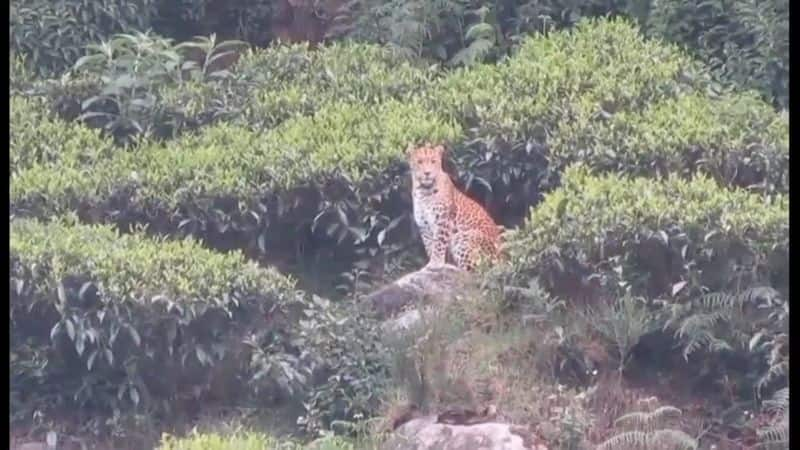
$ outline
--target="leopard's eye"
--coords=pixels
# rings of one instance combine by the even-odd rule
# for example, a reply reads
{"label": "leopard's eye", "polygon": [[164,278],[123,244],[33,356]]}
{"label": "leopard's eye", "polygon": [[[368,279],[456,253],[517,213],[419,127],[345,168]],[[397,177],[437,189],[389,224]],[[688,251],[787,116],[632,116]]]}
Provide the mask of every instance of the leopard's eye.
{"label": "leopard's eye", "polygon": [[423,162],[423,160],[422,159],[418,159],[417,162],[417,164],[421,165]]}

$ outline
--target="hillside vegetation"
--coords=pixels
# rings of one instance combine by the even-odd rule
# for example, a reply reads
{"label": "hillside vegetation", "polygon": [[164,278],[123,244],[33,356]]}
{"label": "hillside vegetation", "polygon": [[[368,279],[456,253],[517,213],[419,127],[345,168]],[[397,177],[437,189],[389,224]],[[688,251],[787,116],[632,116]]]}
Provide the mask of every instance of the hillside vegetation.
{"label": "hillside vegetation", "polygon": [[[11,57],[10,168],[11,421],[35,434],[42,426],[127,439],[144,436],[135,444],[169,449],[282,448],[377,448],[382,433],[371,425],[410,402],[432,410],[485,384],[504,419],[536,430],[554,448],[586,448],[623,437],[614,419],[641,410],[641,399],[656,397],[658,406],[682,409],[684,419],[673,425],[696,444],[727,448],[764,443],[785,449],[788,432],[788,118],[757,93],[735,85],[721,87],[693,52],[643,34],[631,19],[583,19],[573,27],[524,37],[505,58],[444,70],[394,46],[344,41],[324,45],[276,44],[254,50],[241,43],[206,38],[179,45],[156,34],[69,36],[77,43],[94,42],[82,58],[63,55],[74,66],[58,79],[38,55],[20,43]],[[507,263],[481,269],[482,291],[425,322],[428,328],[404,344],[386,342],[373,319],[357,309],[359,295],[420,266],[426,261],[410,219],[411,199],[404,154],[407,145],[446,142],[453,179],[507,228]],[[259,415],[284,416],[298,439],[239,431],[228,435],[215,429],[174,437],[218,409],[257,411],[236,419],[254,429]]]}

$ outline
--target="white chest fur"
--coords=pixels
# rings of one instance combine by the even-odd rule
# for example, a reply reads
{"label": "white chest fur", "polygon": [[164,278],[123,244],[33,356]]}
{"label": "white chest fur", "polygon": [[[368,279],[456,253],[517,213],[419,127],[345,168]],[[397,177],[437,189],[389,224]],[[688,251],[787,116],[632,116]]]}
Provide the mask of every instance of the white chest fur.
{"label": "white chest fur", "polygon": [[434,200],[430,195],[426,195],[421,193],[415,192],[413,198],[413,210],[415,222],[422,233],[435,233],[437,225],[436,214],[435,208],[433,204]]}

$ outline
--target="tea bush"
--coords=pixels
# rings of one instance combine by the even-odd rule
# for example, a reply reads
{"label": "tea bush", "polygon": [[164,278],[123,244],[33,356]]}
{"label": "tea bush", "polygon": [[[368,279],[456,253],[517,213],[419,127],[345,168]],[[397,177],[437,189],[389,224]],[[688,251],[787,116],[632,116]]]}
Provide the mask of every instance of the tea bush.
{"label": "tea bush", "polygon": [[788,196],[780,195],[769,198],[735,189],[726,189],[701,173],[687,180],[675,175],[659,180],[612,175],[593,175],[586,167],[572,166],[565,172],[562,186],[548,195],[538,207],[533,209],[525,226],[513,232],[508,245],[514,273],[525,273],[552,268],[550,274],[570,272],[579,276],[579,283],[585,286],[597,282],[613,290],[620,284],[653,296],[673,294],[670,289],[685,285],[681,295],[697,295],[707,288],[716,291],[739,285],[750,286],[763,282],[780,287],[788,287],[785,268],[788,249]]}
{"label": "tea bush", "polygon": [[121,1],[115,0],[105,0],[94,2],[86,2],[78,0],[68,0],[60,2],[52,2],[45,0],[30,0],[11,3],[10,13],[10,46],[13,51],[27,56],[27,64],[30,69],[44,76],[54,76],[59,75],[73,64],[84,52],[84,48],[87,44],[99,42],[115,33],[126,32],[137,29],[144,30],[148,27],[157,2],[153,0]]}
{"label": "tea bush", "polygon": [[268,129],[291,117],[298,115],[310,115],[330,102],[377,104],[391,99],[408,100],[427,89],[436,72],[423,68],[420,64],[386,49],[374,45],[334,43],[313,51],[305,44],[273,45],[265,49],[245,52],[232,70],[232,77],[219,80],[165,87],[160,94],[166,107],[191,120],[202,121],[220,116],[257,129]]}
{"label": "tea bush", "polygon": [[552,139],[552,153],[564,164],[580,160],[594,168],[634,174],[692,173],[700,170],[712,176],[720,183],[741,187],[758,187],[767,192],[788,192],[788,120],[775,113],[769,105],[747,93],[711,98],[693,93],[655,103],[641,111],[634,112],[624,111],[614,115],[607,120],[577,120],[562,125]]}
{"label": "tea bush", "polygon": [[640,109],[649,104],[695,87],[688,77],[684,80],[682,74],[691,75],[696,64],[675,47],[643,38],[631,24],[621,19],[583,21],[574,29],[553,33],[547,36],[533,36],[525,40],[518,52],[508,61],[492,66],[488,65],[469,70],[460,70],[440,81],[435,87],[438,105],[445,113],[454,114],[472,124],[498,132],[509,138],[528,136],[537,130],[540,137],[551,131],[557,120],[566,120],[598,113],[603,107],[610,112]]}
{"label": "tea bush", "polygon": [[[662,174],[671,169],[689,173],[702,170],[728,185],[752,186],[766,192],[786,192],[788,184],[787,157],[788,120],[747,93],[731,93],[716,84],[700,65],[676,47],[643,38],[625,19],[583,21],[573,29],[529,38],[509,61],[457,71],[436,81],[429,96],[431,108],[463,125],[465,138],[455,144],[453,155],[462,169],[464,183],[478,188],[507,227],[521,224],[529,208],[539,202],[542,194],[558,186],[559,175],[570,162],[583,161],[599,169],[646,175]],[[695,123],[705,123],[709,128],[702,131]]]}
{"label": "tea bush", "polygon": [[208,251],[191,241],[155,241],[138,234],[120,235],[107,226],[71,225],[65,222],[42,223],[20,218],[11,222],[10,259],[12,352],[16,357],[12,367],[12,389],[23,401],[12,408],[17,414],[30,413],[26,408],[86,407],[87,411],[169,411],[179,400],[208,394],[210,379],[240,349],[229,343],[252,329],[280,331],[280,325],[262,323],[267,312],[280,315],[286,305],[297,300],[292,281],[273,270],[262,270],[239,254],[225,254]]}
{"label": "tea bush", "polygon": [[246,126],[258,131],[265,131],[294,116],[311,114],[331,101],[376,104],[389,99],[406,100],[427,87],[434,74],[408,59],[376,46],[333,44],[314,51],[306,45],[274,45],[256,52],[246,49],[237,41],[218,41],[215,35],[176,45],[169,39],[148,33],[135,33],[115,36],[99,45],[90,46],[88,55],[77,62],[74,69],[81,80],[99,76],[106,81],[97,85],[88,95],[82,90],[64,100],[78,105],[93,126],[101,126],[125,142],[129,136],[153,135],[159,138],[172,138],[185,132],[220,120]]}
{"label": "tea bush", "polygon": [[623,17],[636,21],[646,36],[677,43],[702,60],[722,82],[744,88],[758,89],[767,100],[784,109],[788,104],[788,43],[789,3],[785,0],[758,2],[752,0],[718,1],[618,1],[596,0],[568,1],[559,0],[545,1],[520,0],[500,3],[481,1],[466,3],[449,0],[435,2],[357,0],[346,4],[339,12],[329,34],[336,36],[346,36],[360,41],[384,43],[408,53],[443,61],[449,65],[474,65],[482,62],[499,60],[517,50],[528,34],[567,29],[587,19],[602,17]]}
{"label": "tea bush", "polygon": [[[237,64],[237,72],[252,84],[243,96],[255,98],[253,105],[232,107],[245,112],[245,116],[262,118],[264,127],[301,113],[279,129],[271,130],[260,145],[273,147],[278,150],[249,150],[262,156],[252,166],[271,168],[273,173],[250,177],[240,169],[225,169],[226,165],[245,166],[245,158],[218,164],[191,162],[200,153],[163,151],[155,144],[142,151],[146,156],[122,157],[101,170],[119,182],[135,169],[149,185],[159,185],[148,173],[157,167],[188,168],[192,179],[197,179],[199,166],[211,171],[202,175],[209,181],[198,181],[210,195],[245,194],[244,179],[253,186],[285,189],[316,177],[322,172],[338,172],[354,184],[378,173],[399,156],[401,148],[414,139],[455,140],[456,158],[479,177],[496,165],[478,160],[476,153],[487,151],[496,140],[511,140],[509,147],[527,149],[529,154],[513,158],[529,164],[535,159],[529,151],[533,142],[545,146],[540,155],[552,161],[556,172],[574,159],[585,159],[598,165],[638,173],[662,159],[668,167],[681,166],[688,153],[702,148],[697,158],[709,159],[702,151],[712,140],[725,138],[725,129],[733,130],[729,141],[707,151],[721,153],[715,160],[724,180],[730,166],[760,172],[769,160],[778,177],[756,176],[785,189],[783,157],[788,125],[756,101],[735,97],[716,101],[699,91],[705,81],[683,81],[694,63],[674,48],[644,39],[622,20],[583,22],[574,30],[531,39],[510,62],[496,66],[485,66],[444,77],[430,90],[425,89],[428,76],[407,64],[394,69],[389,51],[366,46],[334,46],[318,53],[304,53],[303,46],[281,47],[249,55]],[[386,133],[397,136],[380,145],[364,135],[358,150],[347,150],[348,137],[332,138],[333,133],[316,128],[334,125],[342,132],[374,116],[383,118],[383,125],[355,133]],[[414,116],[424,117],[419,124],[457,121],[468,133],[461,140],[457,131],[417,129],[405,121]],[[247,147],[252,137],[244,129],[223,127],[208,132],[212,143],[224,130]],[[20,200],[31,179],[51,179],[49,175],[31,173],[21,177],[11,201]],[[209,158],[227,159],[190,136],[175,147],[196,147]],[[207,105],[184,99],[189,116],[207,112]],[[68,187],[76,180],[65,181],[60,189],[53,181],[46,195],[57,195]],[[608,149],[620,132],[629,132],[635,137]],[[182,177],[170,173],[169,190],[180,187]],[[519,181],[512,174],[499,172],[491,180]],[[710,125],[698,135],[700,127],[692,127],[688,116]],[[195,93],[221,92],[212,84]],[[338,112],[332,100],[344,100],[344,111]],[[386,124],[415,131],[383,130]],[[738,126],[726,128],[727,119],[735,120]],[[768,136],[762,136],[761,125],[766,123]],[[188,83],[189,91],[204,85]],[[367,151],[366,145],[377,148],[377,152]],[[294,149],[284,157],[285,146]],[[307,74],[290,78],[289,73]],[[778,156],[770,156],[776,146]],[[256,181],[265,176],[271,181]],[[343,160],[343,167],[333,170]]]}
{"label": "tea bush", "polygon": [[100,136],[100,132],[77,123],[66,123],[58,119],[50,112],[45,98],[16,95],[10,98],[10,134],[9,157],[10,173],[14,173],[35,166],[51,167],[58,166],[89,166],[101,159],[108,157],[114,153],[113,142]]}
{"label": "tea bush", "polygon": [[222,435],[215,433],[195,433],[191,435],[183,438],[167,435],[162,438],[158,450],[265,450],[278,448],[280,442],[267,435],[260,433],[241,433],[234,435]]}
{"label": "tea bush", "polygon": [[379,341],[371,321],[317,297],[310,298],[296,290],[295,283],[272,269],[261,269],[238,253],[211,252],[192,240],[149,239],[140,233],[120,234],[108,226],[75,225],[62,220],[45,223],[18,218],[11,223],[11,298],[12,370],[15,418],[25,417],[37,410],[47,413],[74,407],[83,408],[91,419],[136,413],[165,418],[162,414],[183,412],[198,400],[267,406],[275,402],[295,402],[307,406],[303,417],[309,431],[317,431],[319,425],[371,415],[376,409],[386,378]]}
{"label": "tea bush", "polygon": [[[414,102],[389,101],[378,105],[331,104],[312,116],[298,117],[263,135],[238,126],[223,123],[164,145],[156,143],[117,153],[113,158],[99,162],[90,169],[66,166],[57,168],[37,165],[13,175],[12,184],[12,210],[14,214],[44,216],[77,210],[83,219],[91,221],[112,221],[126,228],[132,223],[147,223],[157,230],[168,233],[190,233],[216,246],[227,241],[256,255],[288,253],[294,259],[297,245],[308,234],[316,233],[317,247],[307,246],[310,264],[315,264],[316,248],[342,248],[341,261],[353,260],[357,241],[377,242],[378,235],[401,211],[386,215],[367,203],[369,196],[377,196],[373,203],[380,206],[383,197],[398,195],[396,172],[386,172],[387,167],[397,162],[408,143],[426,140],[453,140],[459,133],[458,127],[441,121]],[[285,239],[286,233],[300,229],[291,233],[297,239]]]}
{"label": "tea bush", "polygon": [[[687,177],[674,174],[658,179],[595,172],[578,163],[565,170],[560,187],[545,196],[522,227],[507,234],[508,263],[489,271],[489,287],[515,311],[531,307],[530,280],[537,279],[549,294],[561,300],[561,308],[555,308],[558,328],[551,338],[558,346],[549,350],[553,372],[564,381],[589,382],[594,369],[601,374],[614,369],[634,377],[652,374],[667,378],[680,377],[680,382],[707,397],[724,396],[744,401],[755,401],[754,392],[784,387],[788,371],[786,347],[789,274],[787,269],[789,243],[788,196],[781,194],[768,196],[725,187],[702,173]],[[727,380],[725,385],[710,380]]]}
{"label": "tea bush", "polygon": [[354,444],[347,440],[340,437],[328,437],[317,440],[305,445],[298,442],[287,440],[280,440],[265,434],[257,432],[238,432],[233,434],[205,433],[194,432],[190,435],[182,438],[169,435],[163,436],[157,450],[298,450],[355,450]]}
{"label": "tea bush", "polygon": [[[34,166],[13,176],[11,199],[13,213],[45,216],[77,209],[83,220],[149,224],[162,232],[193,234],[220,248],[246,248],[251,255],[284,254],[297,264],[318,265],[327,257],[351,263],[365,255],[376,256],[401,241],[391,228],[408,238],[411,229],[402,222],[410,207],[401,150],[414,141],[443,141],[452,145],[457,182],[489,207],[491,213],[506,226],[519,225],[543,194],[558,186],[560,174],[568,164],[580,160],[599,170],[650,176],[672,171],[705,173],[726,185],[745,187],[767,193],[786,192],[788,185],[788,120],[749,94],[720,91],[694,60],[675,47],[644,38],[628,22],[618,19],[583,21],[573,29],[529,38],[509,61],[444,74],[422,68],[387,50],[364,44],[338,44],[313,52],[300,44],[244,53],[222,76],[201,76],[163,84],[154,95],[155,109],[197,131],[162,144],[148,140],[92,167],[100,176],[89,178],[81,167]],[[276,239],[290,230],[297,240]]]}
{"label": "tea bush", "polygon": [[[39,164],[16,174],[13,180],[11,197],[14,204],[38,204],[41,211],[66,212],[68,208],[80,205],[102,205],[123,189],[130,187],[136,189],[131,202],[143,205],[162,205],[167,208],[173,208],[204,199],[229,198],[246,201],[264,193],[288,189],[311,181],[324,182],[325,177],[339,177],[358,183],[400,157],[409,142],[452,140],[460,133],[456,126],[441,121],[415,104],[391,101],[377,106],[342,104],[333,104],[312,115],[291,120],[263,136],[233,125],[221,124],[196,135],[189,135],[168,145],[153,144],[130,152],[118,152],[112,159],[100,160],[92,169],[97,176],[87,177],[81,168],[55,167]],[[374,121],[374,117],[382,117],[380,124]]]}

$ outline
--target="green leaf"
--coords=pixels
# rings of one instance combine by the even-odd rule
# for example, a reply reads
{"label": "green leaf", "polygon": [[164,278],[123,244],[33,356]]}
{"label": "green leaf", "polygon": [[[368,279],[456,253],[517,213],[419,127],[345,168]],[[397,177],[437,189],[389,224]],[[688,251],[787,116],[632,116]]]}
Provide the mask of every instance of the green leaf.
{"label": "green leaf", "polygon": [[99,352],[99,349],[94,349],[90,354],[87,360],[87,371],[91,371],[94,364],[96,358]]}
{"label": "green leaf", "polygon": [[141,346],[141,340],[140,336],[138,332],[133,326],[129,324],[125,324],[124,326],[128,331],[136,346],[139,347]]}
{"label": "green leaf", "polygon": [[471,26],[466,30],[465,38],[467,41],[471,41],[479,39],[484,39],[489,41],[493,41],[495,37],[495,31],[494,27],[490,24],[483,22]]}
{"label": "green leaf", "polygon": [[748,346],[748,351],[753,352],[763,336],[763,332],[759,331],[753,335],[749,341]]}
{"label": "green leaf", "polygon": [[135,386],[130,386],[129,389],[129,394],[130,398],[134,404],[134,405],[138,406],[140,399],[139,395],[138,390]]}
{"label": "green leaf", "polygon": [[66,290],[62,282],[59,282],[57,288],[57,297],[62,306],[66,306],[67,302]]}
{"label": "green leaf", "polygon": [[62,326],[62,322],[57,322],[52,328],[50,334],[50,338],[51,342],[55,343],[56,338],[61,331]]}
{"label": "green leaf", "polygon": [[686,281],[682,281],[674,284],[673,283],[671,295],[674,297],[689,283]]}
{"label": "green leaf", "polygon": [[78,294],[79,298],[82,301],[86,301],[85,296],[88,290],[93,284],[92,282],[86,282],[84,283],[83,283],[80,289]]}
{"label": "green leaf", "polygon": [[75,329],[74,325],[70,319],[66,318],[64,321],[65,327],[70,340],[75,341]]}

